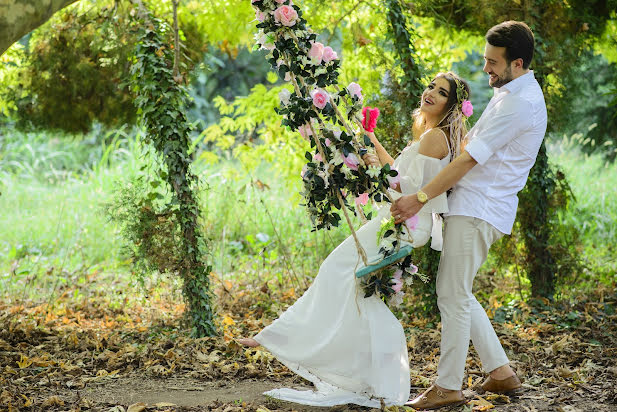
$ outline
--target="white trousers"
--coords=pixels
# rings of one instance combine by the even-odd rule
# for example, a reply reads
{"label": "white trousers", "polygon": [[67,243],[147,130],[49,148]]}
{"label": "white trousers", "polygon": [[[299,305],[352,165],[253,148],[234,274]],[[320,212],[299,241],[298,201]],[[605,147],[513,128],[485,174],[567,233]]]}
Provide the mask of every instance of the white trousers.
{"label": "white trousers", "polygon": [[510,362],[503,349],[486,313],[472,293],[473,281],[479,268],[486,260],[490,246],[504,234],[482,219],[464,216],[447,216],[445,220],[444,242],[436,282],[436,289],[442,325],[440,358],[436,384],[445,389],[460,390],[462,386],[470,338],[479,356],[484,370],[489,372]]}

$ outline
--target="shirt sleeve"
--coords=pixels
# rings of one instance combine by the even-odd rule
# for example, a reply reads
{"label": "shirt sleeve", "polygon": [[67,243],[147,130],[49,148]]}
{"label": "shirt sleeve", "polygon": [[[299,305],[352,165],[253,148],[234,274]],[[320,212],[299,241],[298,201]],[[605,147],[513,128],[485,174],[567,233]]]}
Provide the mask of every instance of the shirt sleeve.
{"label": "shirt sleeve", "polygon": [[527,129],[532,125],[533,119],[533,113],[531,103],[517,96],[505,96],[500,102],[496,103],[494,112],[487,121],[488,123],[484,129],[477,133],[475,137],[466,145],[465,149],[478,164],[483,164],[498,150],[511,141],[523,131]]}

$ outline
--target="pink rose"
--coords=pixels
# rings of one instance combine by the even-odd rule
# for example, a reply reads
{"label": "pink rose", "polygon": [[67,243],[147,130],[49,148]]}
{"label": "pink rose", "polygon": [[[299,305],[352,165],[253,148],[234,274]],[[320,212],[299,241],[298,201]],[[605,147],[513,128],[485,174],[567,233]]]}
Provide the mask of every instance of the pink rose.
{"label": "pink rose", "polygon": [[356,96],[360,101],[363,99],[362,94],[361,95],[362,90],[361,86],[354,82],[352,82],[347,86],[347,90],[348,90],[351,96]]}
{"label": "pink rose", "polygon": [[287,5],[283,5],[278,8],[274,11],[274,15],[275,21],[285,26],[290,27],[294,26],[298,18],[298,15],[295,9]]}
{"label": "pink rose", "polygon": [[313,103],[317,108],[321,110],[325,107],[329,100],[329,96],[328,94],[325,90],[321,89],[315,89],[311,92],[312,100],[313,98]]}
{"label": "pink rose", "polygon": [[464,116],[469,117],[473,114],[473,107],[470,101],[468,100],[464,100],[462,103],[462,112]]}
{"label": "pink rose", "polygon": [[266,14],[259,10],[256,10],[255,12],[256,18],[259,22],[263,22],[265,20]]}
{"label": "pink rose", "polygon": [[303,125],[298,128],[298,130],[301,135],[305,140],[309,140],[309,136],[312,136],[312,132],[309,124],[307,123],[308,124]]}
{"label": "pink rose", "polygon": [[388,181],[391,188],[394,189],[400,184],[400,174],[397,174],[397,175],[393,177],[388,175],[387,178]]}
{"label": "pink rose", "polygon": [[316,153],[314,156],[314,160],[315,160],[319,162],[323,162],[323,159],[321,154],[320,153]]}
{"label": "pink rose", "polygon": [[359,160],[355,154],[351,152],[348,156],[344,156],[343,158],[345,165],[346,165],[352,170],[358,170]]}
{"label": "pink rose", "polygon": [[393,283],[392,282],[391,287],[394,291],[395,293],[399,293],[401,290],[403,286],[402,280],[400,279],[394,278],[392,279]]}
{"label": "pink rose", "polygon": [[323,49],[323,61],[326,63],[339,58],[336,52],[329,46],[328,46]]}
{"label": "pink rose", "polygon": [[318,42],[313,42],[315,43],[312,43],[311,47],[308,53],[308,56],[311,60],[313,64],[317,65],[321,63],[324,53],[324,46],[322,43]]}
{"label": "pink rose", "polygon": [[417,215],[415,215],[405,220],[405,224],[409,231],[412,231],[416,229],[419,219]]}
{"label": "pink rose", "polygon": [[365,205],[368,203],[369,197],[368,192],[367,194],[366,192],[361,194],[357,197],[356,197],[355,201],[357,205]]}

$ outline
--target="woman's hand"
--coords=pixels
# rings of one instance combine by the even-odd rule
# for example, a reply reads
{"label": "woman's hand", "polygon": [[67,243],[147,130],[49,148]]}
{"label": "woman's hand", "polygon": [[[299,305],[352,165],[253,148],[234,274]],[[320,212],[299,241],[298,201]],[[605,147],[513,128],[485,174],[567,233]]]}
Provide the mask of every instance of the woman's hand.
{"label": "woman's hand", "polygon": [[382,166],[380,161],[377,155],[370,153],[366,153],[362,158],[366,165],[369,166],[381,167]]}

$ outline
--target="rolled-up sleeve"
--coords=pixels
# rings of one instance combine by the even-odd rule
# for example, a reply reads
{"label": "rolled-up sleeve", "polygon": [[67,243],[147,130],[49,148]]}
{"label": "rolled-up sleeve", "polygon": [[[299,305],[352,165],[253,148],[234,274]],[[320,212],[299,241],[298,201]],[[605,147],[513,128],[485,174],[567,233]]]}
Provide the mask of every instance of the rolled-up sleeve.
{"label": "rolled-up sleeve", "polygon": [[484,164],[495,152],[508,143],[523,131],[529,128],[533,123],[533,112],[531,104],[524,99],[517,96],[506,96],[499,102],[495,106],[494,112],[491,116],[491,126],[481,131],[466,145],[465,149],[478,164]]}

